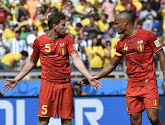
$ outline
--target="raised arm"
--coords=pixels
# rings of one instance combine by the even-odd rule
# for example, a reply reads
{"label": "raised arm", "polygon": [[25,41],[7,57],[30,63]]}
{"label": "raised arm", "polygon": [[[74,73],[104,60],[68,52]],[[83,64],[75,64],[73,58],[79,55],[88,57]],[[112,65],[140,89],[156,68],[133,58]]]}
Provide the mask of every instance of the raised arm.
{"label": "raised arm", "polygon": [[163,80],[162,85],[162,89],[165,93],[165,55],[163,50],[159,50],[161,51],[156,52],[157,57],[158,56],[160,63],[161,68],[163,73]]}
{"label": "raised arm", "polygon": [[19,81],[31,71],[35,64],[35,62],[34,61],[30,59],[25,65],[18,75],[13,79],[7,79],[7,81],[10,81],[3,86],[3,90],[8,91],[9,90],[10,91],[17,85],[18,81]]}

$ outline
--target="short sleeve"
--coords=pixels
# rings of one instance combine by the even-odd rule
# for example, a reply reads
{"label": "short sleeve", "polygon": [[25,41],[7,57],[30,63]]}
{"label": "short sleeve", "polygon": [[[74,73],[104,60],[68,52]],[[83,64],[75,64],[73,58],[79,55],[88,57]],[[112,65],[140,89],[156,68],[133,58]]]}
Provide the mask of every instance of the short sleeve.
{"label": "short sleeve", "polygon": [[121,42],[119,41],[117,44],[116,48],[115,57],[120,58],[124,57],[123,56],[123,55],[120,45]]}
{"label": "short sleeve", "polygon": [[37,61],[39,57],[40,52],[38,43],[37,39],[36,39],[33,44],[33,52],[31,56],[30,57],[31,60]]}
{"label": "short sleeve", "polygon": [[149,32],[147,36],[148,37],[148,41],[149,45],[153,51],[155,53],[161,49],[162,49],[162,45],[161,44],[156,38],[157,37],[153,35],[152,32]]}
{"label": "short sleeve", "polygon": [[70,56],[73,52],[74,53],[77,52],[74,46],[74,42],[73,38],[69,35],[67,35],[67,48]]}

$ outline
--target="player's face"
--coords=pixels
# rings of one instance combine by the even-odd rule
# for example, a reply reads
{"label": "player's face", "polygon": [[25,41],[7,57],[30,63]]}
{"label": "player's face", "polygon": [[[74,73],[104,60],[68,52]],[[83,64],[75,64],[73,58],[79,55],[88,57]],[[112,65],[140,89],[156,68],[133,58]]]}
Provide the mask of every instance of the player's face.
{"label": "player's face", "polygon": [[67,28],[65,23],[67,22],[65,20],[61,20],[59,24],[58,25],[57,24],[55,29],[56,31],[59,35],[63,35],[67,32],[66,31]]}
{"label": "player's face", "polygon": [[118,34],[121,34],[125,32],[125,22],[117,17],[115,17],[115,27],[117,30]]}

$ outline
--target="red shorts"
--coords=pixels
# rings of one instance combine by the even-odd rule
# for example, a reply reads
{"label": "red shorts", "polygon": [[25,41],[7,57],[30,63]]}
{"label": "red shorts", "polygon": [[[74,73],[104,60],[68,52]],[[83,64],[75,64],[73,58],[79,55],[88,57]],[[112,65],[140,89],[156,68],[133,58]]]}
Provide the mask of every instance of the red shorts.
{"label": "red shorts", "polygon": [[[127,109],[127,113],[130,114],[136,113],[142,111],[146,108],[148,109],[151,108],[159,108],[159,95],[157,85],[157,81],[155,80],[151,80],[147,83],[143,83],[146,85],[144,86],[138,86],[132,87],[130,86],[129,88],[129,84],[128,82],[128,86],[126,90],[126,99]],[[132,82],[131,84],[133,84]]]}
{"label": "red shorts", "polygon": [[59,118],[68,119],[72,119],[74,117],[73,102],[73,92],[71,83],[66,83],[58,84],[47,82],[46,80],[42,80],[41,83],[39,98],[39,107],[38,111],[37,116],[42,117],[56,117],[56,115],[57,113]]}

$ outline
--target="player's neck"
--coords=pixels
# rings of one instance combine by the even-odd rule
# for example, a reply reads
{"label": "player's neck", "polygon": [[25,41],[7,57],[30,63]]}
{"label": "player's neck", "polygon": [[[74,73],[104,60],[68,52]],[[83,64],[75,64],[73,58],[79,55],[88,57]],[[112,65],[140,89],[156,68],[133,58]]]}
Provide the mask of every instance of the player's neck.
{"label": "player's neck", "polygon": [[58,34],[54,33],[56,32],[49,31],[47,34],[47,37],[52,40],[58,39],[59,38]]}
{"label": "player's neck", "polygon": [[137,29],[133,28],[130,29],[126,31],[128,32],[125,33],[127,37],[133,36],[135,33],[136,35]]}

